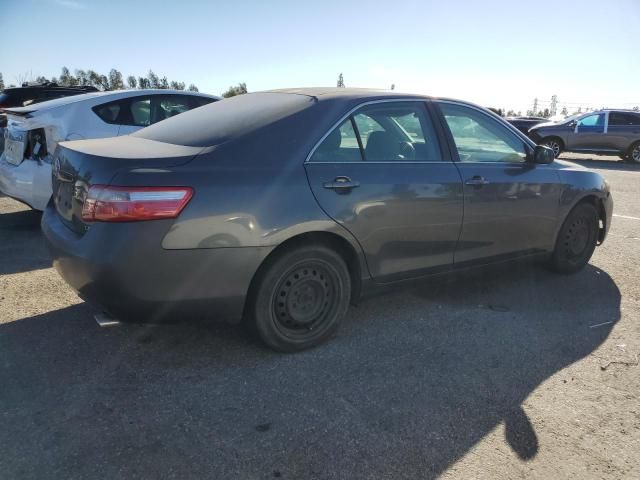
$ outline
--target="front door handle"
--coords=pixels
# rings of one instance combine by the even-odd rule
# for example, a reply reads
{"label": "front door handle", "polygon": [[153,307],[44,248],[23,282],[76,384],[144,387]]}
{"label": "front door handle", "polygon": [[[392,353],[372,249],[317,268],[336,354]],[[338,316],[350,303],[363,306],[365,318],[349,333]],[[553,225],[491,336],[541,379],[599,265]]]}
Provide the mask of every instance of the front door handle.
{"label": "front door handle", "polygon": [[467,185],[476,186],[480,186],[485,185],[490,183],[485,177],[479,176],[475,176],[470,179],[466,180],[465,183]]}
{"label": "front door handle", "polygon": [[356,181],[352,181],[349,177],[343,176],[337,176],[333,182],[327,182],[323,184],[323,188],[335,190],[338,193],[348,193],[352,189],[360,186],[360,182]]}

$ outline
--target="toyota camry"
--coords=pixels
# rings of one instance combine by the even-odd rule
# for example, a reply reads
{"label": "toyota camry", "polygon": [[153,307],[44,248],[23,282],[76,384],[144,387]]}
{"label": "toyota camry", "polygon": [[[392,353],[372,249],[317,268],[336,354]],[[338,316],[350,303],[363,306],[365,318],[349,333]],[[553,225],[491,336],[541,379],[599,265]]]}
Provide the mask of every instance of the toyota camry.
{"label": "toyota camry", "polygon": [[494,113],[467,102],[391,92],[339,88],[335,89],[292,89],[246,94],[204,106],[122,137],[62,142],[54,154],[53,194],[41,222],[58,272],[82,297],[118,320],[156,322],[170,318],[220,318],[250,324],[268,346],[280,351],[297,351],[317,345],[333,335],[352,304],[365,292],[396,283],[484,264],[522,258],[540,259],[559,273],[575,273],[587,264],[597,244],[603,243],[611,221],[613,204],[608,185],[598,173],[555,158],[552,149],[537,145]]}

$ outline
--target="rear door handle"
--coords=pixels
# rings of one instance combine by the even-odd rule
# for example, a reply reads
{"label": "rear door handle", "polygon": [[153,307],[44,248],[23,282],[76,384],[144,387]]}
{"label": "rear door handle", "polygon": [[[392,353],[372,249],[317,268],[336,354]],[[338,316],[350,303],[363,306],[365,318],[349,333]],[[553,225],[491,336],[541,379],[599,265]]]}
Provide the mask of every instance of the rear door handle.
{"label": "rear door handle", "polygon": [[475,176],[470,179],[466,180],[465,183],[467,185],[476,186],[480,186],[485,185],[491,183],[485,177],[479,176]]}
{"label": "rear door handle", "polygon": [[349,177],[343,176],[337,176],[333,182],[327,182],[323,184],[323,188],[334,190],[339,193],[347,193],[352,189],[360,186],[360,182],[356,181],[352,181]]}

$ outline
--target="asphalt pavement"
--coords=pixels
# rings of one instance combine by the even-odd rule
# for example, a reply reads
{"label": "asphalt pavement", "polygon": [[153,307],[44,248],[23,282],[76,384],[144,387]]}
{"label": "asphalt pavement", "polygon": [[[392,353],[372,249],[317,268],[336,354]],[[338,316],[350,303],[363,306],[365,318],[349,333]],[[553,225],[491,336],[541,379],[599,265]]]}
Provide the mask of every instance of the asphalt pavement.
{"label": "asphalt pavement", "polygon": [[338,337],[318,348],[292,356],[273,353],[237,327],[188,321],[170,325],[122,325],[102,329],[93,321],[94,310],[77,298],[53,270],[39,230],[39,215],[9,198],[0,197],[0,477],[9,479],[76,478],[348,479],[489,478],[640,478],[640,281],[640,168],[607,158],[572,157],[604,174],[612,187],[615,205],[612,229],[606,243],[597,249],[590,265],[575,276],[558,276],[536,265],[516,265],[435,278],[411,288],[367,299],[351,309]]}

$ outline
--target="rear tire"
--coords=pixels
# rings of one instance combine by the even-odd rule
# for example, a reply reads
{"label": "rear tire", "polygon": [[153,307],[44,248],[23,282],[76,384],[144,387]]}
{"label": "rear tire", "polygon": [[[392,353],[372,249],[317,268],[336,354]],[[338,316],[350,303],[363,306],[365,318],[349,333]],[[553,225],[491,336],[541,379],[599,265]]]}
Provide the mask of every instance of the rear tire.
{"label": "rear tire", "polygon": [[268,262],[260,273],[248,303],[248,321],[266,345],[277,351],[284,352],[294,352],[304,350],[322,343],[335,334],[349,307],[351,288],[351,282],[349,272],[345,262],[339,254],[329,248],[319,245],[308,245],[286,251]]}
{"label": "rear tire", "polygon": [[556,137],[548,137],[543,139],[540,143],[543,145],[547,146],[553,150],[555,158],[558,158],[564,149],[563,141]]}
{"label": "rear tire", "polygon": [[579,272],[589,261],[597,244],[599,222],[599,217],[596,208],[591,204],[585,202],[577,205],[569,214],[565,220],[559,232],[550,265],[551,269],[559,273],[567,274]]}
{"label": "rear tire", "polygon": [[628,151],[626,158],[630,163],[639,164],[640,164],[640,142],[634,142],[636,143],[632,144]]}

